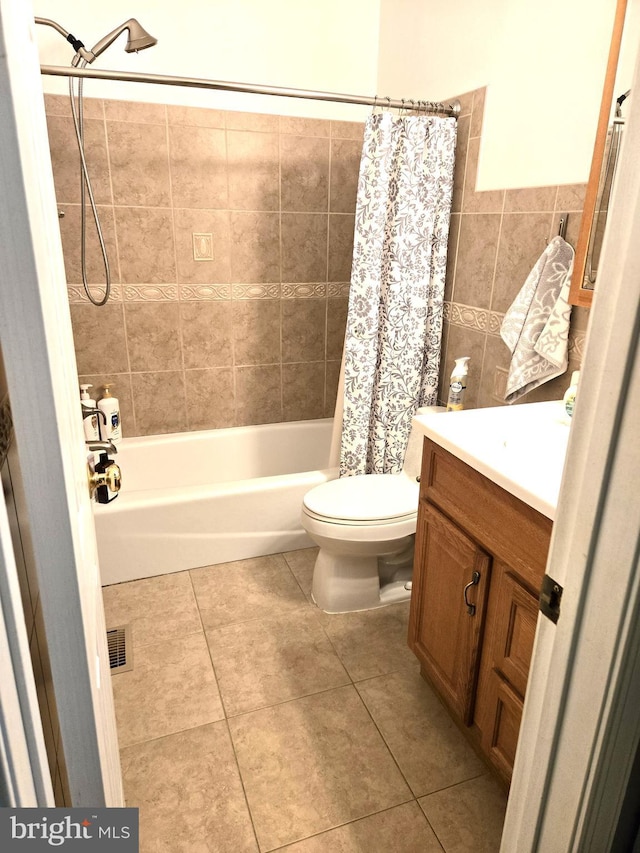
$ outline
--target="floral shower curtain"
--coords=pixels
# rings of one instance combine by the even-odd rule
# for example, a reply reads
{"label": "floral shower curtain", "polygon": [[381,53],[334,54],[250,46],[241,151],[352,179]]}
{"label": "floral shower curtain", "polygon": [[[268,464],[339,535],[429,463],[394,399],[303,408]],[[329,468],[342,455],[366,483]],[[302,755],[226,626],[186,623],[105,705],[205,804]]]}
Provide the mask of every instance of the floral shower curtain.
{"label": "floral shower curtain", "polygon": [[456,124],[453,117],[419,116],[398,117],[385,112],[367,118],[359,178],[351,284],[344,353],[344,405],[339,476],[367,473],[398,473],[402,468],[412,417],[418,406],[435,404],[437,395],[448,235],[452,195]]}

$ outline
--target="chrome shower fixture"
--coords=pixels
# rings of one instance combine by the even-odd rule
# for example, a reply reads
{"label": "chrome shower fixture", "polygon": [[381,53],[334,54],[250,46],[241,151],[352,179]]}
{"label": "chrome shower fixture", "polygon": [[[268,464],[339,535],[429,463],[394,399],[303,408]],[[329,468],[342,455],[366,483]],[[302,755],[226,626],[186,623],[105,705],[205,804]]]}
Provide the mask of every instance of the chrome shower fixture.
{"label": "chrome shower fixture", "polygon": [[124,31],[128,31],[128,39],[124,50],[129,53],[136,52],[157,44],[157,39],[150,35],[140,24],[136,19],[132,18],[126,21],[104,37],[90,50],[86,49],[84,43],[68,32],[56,22],[50,19],[35,17],[35,23],[50,26],[58,32],[74,47],[76,54],[72,63],[75,67],[82,59],[89,65],[112,44]]}

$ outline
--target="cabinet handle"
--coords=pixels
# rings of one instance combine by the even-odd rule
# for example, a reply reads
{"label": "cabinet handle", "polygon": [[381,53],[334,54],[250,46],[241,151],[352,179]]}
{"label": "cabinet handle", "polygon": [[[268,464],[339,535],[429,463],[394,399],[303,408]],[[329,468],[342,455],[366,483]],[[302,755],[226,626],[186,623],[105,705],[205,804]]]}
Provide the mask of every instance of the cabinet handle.
{"label": "cabinet handle", "polygon": [[474,571],[472,575],[472,579],[464,588],[463,596],[465,605],[466,605],[468,614],[472,616],[476,613],[476,605],[469,602],[467,595],[469,588],[478,584],[480,580],[481,576],[478,571]]}

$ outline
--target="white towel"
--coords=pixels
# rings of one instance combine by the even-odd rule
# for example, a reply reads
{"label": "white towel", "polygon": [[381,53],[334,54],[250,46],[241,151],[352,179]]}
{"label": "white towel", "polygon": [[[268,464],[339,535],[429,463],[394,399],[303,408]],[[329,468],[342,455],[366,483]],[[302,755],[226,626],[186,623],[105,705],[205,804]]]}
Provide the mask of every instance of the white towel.
{"label": "white towel", "polygon": [[505,315],[501,328],[501,336],[512,354],[505,397],[506,402],[512,403],[533,389],[565,372],[567,367],[568,338],[571,308],[568,302],[569,288],[575,250],[562,238],[558,236],[552,239],[532,270],[515,300]]}

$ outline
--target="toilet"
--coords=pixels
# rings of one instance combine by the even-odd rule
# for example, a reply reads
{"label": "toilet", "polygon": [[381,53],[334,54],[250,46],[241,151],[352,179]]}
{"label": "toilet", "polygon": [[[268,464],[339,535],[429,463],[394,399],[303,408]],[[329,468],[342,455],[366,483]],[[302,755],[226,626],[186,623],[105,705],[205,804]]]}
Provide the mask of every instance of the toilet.
{"label": "toilet", "polygon": [[[316,604],[325,612],[336,613],[370,609],[405,600],[410,597],[414,545],[419,497],[419,478],[422,450],[422,434],[412,427],[402,470],[399,474],[373,474],[357,475],[329,481],[312,489],[304,496],[301,517],[302,525],[319,548],[313,574],[312,595]],[[418,414],[442,412],[444,407],[431,406],[418,409]]]}

